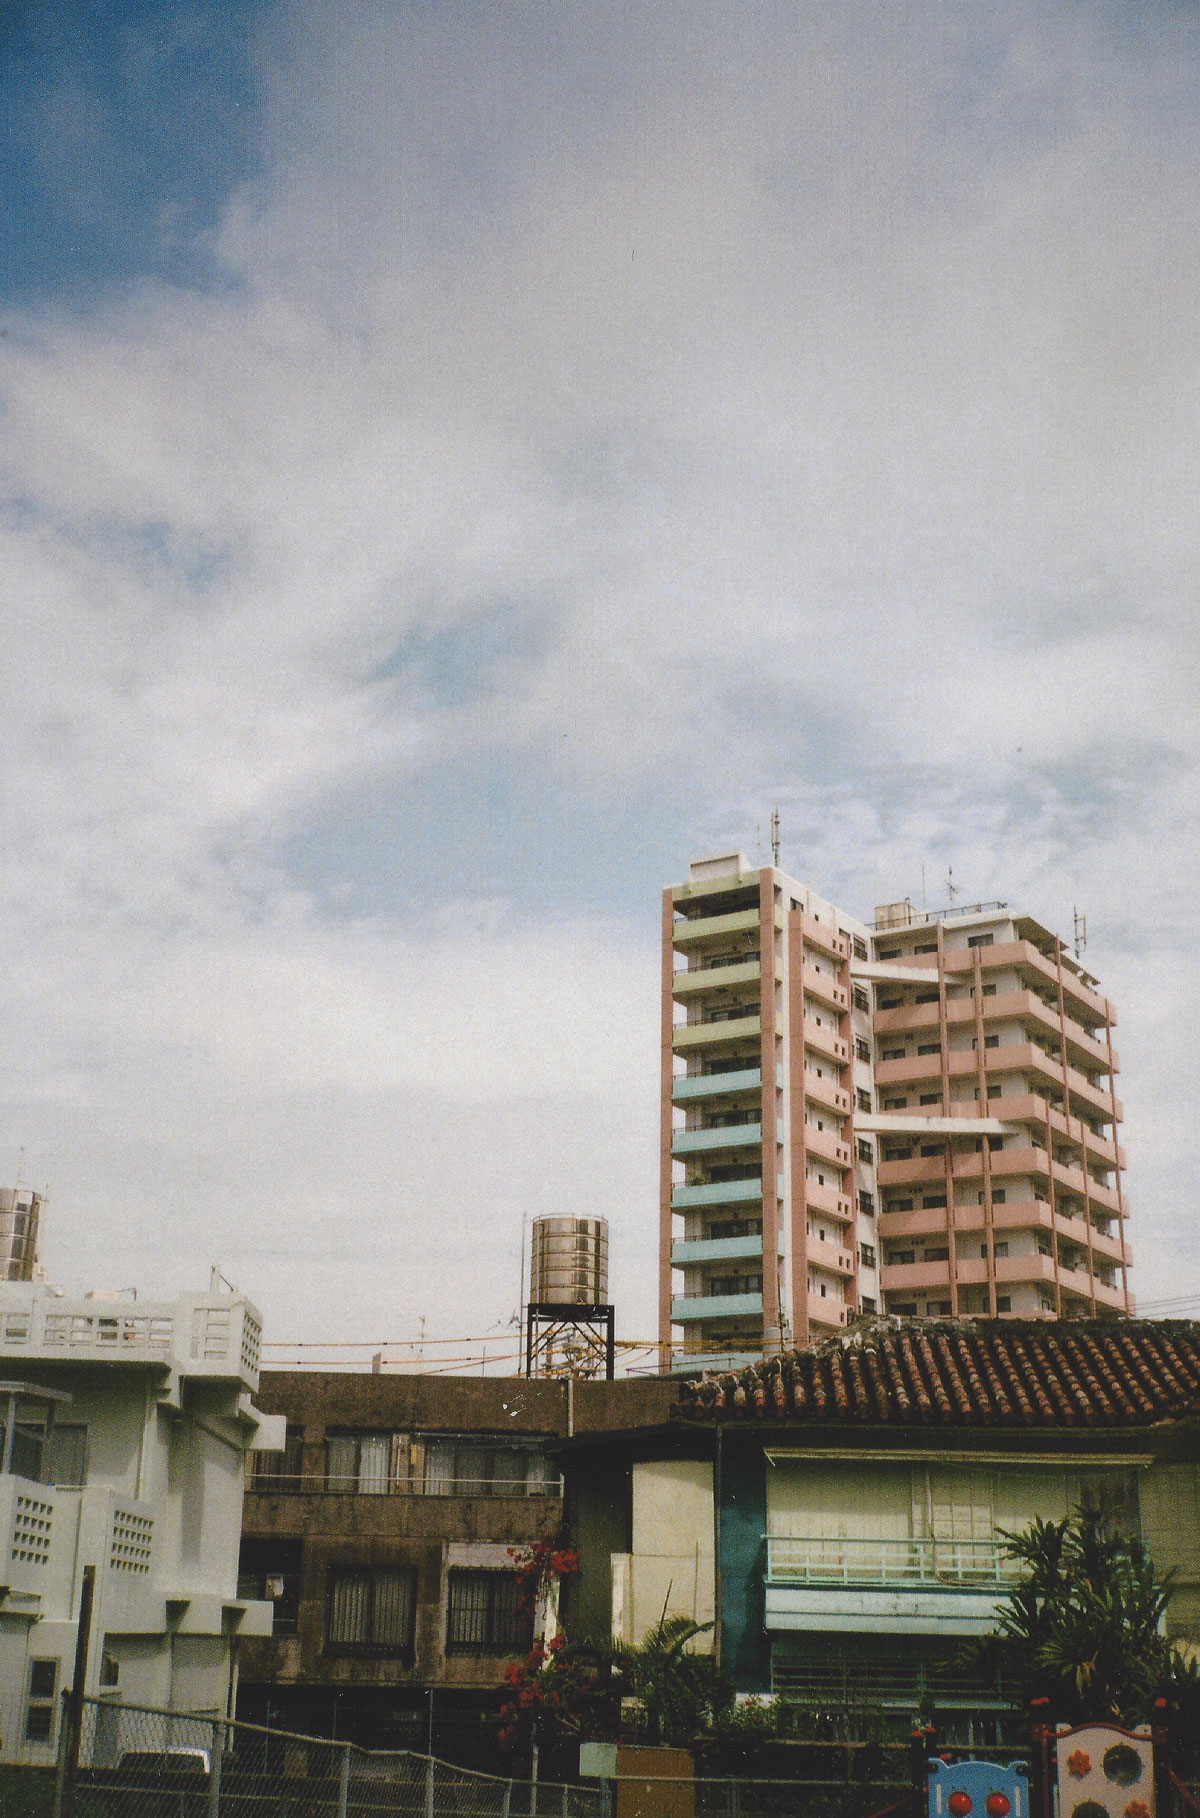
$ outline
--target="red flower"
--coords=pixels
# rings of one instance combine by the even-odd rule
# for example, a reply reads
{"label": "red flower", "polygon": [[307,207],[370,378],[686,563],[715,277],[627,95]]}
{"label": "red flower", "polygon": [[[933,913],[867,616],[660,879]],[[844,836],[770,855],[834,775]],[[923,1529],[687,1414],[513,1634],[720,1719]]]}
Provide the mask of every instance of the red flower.
{"label": "red flower", "polygon": [[1076,1748],[1067,1758],[1066,1764],[1071,1775],[1077,1778],[1081,1778],[1085,1776],[1091,1771],[1092,1763],[1090,1755],[1083,1748]]}
{"label": "red flower", "polygon": [[1134,1799],[1124,1809],[1124,1818],[1150,1818],[1150,1809],[1144,1800]]}

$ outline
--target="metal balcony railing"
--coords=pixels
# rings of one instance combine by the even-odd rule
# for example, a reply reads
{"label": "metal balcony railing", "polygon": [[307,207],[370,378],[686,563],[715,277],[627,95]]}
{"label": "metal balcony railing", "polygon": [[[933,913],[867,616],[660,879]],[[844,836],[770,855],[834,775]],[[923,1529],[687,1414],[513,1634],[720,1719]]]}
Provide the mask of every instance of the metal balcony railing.
{"label": "metal balcony railing", "polygon": [[876,1539],[800,1537],[767,1535],[767,1582],[774,1585],[880,1586],[889,1587],[927,1586],[935,1588],[1004,1589],[1020,1577],[1021,1563],[1006,1557],[1002,1541],[919,1538]]}

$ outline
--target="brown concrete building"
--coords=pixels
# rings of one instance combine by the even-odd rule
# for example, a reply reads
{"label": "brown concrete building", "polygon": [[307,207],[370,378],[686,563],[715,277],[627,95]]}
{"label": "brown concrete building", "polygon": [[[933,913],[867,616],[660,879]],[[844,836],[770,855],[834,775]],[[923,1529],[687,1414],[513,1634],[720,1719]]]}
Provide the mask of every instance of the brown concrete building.
{"label": "brown concrete building", "polygon": [[560,1477],[547,1449],[568,1432],[568,1385],[558,1381],[269,1371],[260,1380],[262,1410],[287,1417],[287,1451],[251,1456],[244,1516],[240,1582],[275,1603],[274,1635],[242,1646],[238,1714],[244,1719],[357,1740],[372,1746],[425,1746],[431,1732],[435,1750],[461,1760],[487,1759],[504,1663],[530,1643],[530,1622],[518,1607],[516,1571],[510,1552],[559,1527],[562,1513]]}

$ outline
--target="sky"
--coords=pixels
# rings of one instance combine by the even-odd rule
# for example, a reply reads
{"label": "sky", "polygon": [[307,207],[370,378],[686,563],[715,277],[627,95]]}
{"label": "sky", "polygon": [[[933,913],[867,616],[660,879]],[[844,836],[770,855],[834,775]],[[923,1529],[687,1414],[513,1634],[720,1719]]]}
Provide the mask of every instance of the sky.
{"label": "sky", "polygon": [[1200,13],[1191,0],[995,0],[986,8],[926,0],[535,0],[9,0],[0,10],[0,563],[5,626],[0,1177],[50,1185],[43,1260],[55,1281],[168,1295],[205,1284],[214,1263],[264,1308],[269,1340],[333,1344],[504,1333],[519,1303],[522,1222],[544,1213],[609,1217],[619,1337],[652,1337],[656,1232],[659,892],[696,854],[740,845],[757,861],[778,804],[784,867],[857,915],[895,898],[1006,900],[1063,932],[1087,915],[1086,961],[1118,1008],[1135,1288],[1142,1305],[1200,1312],[1196,1115],[1200,382]]}

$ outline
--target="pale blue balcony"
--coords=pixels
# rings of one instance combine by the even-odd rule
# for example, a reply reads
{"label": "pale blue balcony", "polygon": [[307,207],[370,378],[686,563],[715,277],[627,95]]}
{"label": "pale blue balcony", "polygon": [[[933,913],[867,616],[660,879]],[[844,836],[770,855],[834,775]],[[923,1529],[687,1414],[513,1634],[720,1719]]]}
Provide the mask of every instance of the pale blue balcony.
{"label": "pale blue balcony", "polygon": [[1009,1557],[1001,1540],[936,1539],[927,1537],[870,1538],[802,1537],[767,1535],[767,1583],[778,1585],[806,1584],[908,1587],[912,1585],[998,1590],[1020,1578],[1021,1563]]}
{"label": "pale blue balcony", "polygon": [[672,1155],[685,1156],[710,1151],[755,1146],[762,1142],[761,1123],[748,1123],[700,1130],[675,1132],[672,1143]]}
{"label": "pale blue balcony", "polygon": [[746,1351],[673,1351],[670,1362],[670,1372],[675,1375],[703,1373],[713,1371],[736,1371],[762,1360],[762,1349]]}
{"label": "pale blue balcony", "polygon": [[737,1294],[701,1296],[687,1296],[674,1299],[671,1304],[671,1319],[673,1323],[683,1323],[694,1320],[706,1320],[753,1316],[762,1317],[763,1301],[761,1292]]}
{"label": "pale blue balcony", "polygon": [[759,1257],[762,1253],[762,1239],[760,1234],[729,1238],[681,1241],[674,1244],[671,1251],[671,1266],[680,1267],[728,1259]]}
{"label": "pale blue balcony", "polygon": [[685,1210],[709,1206],[759,1201],[763,1198],[761,1176],[746,1180],[714,1182],[700,1185],[676,1187],[672,1192],[671,1205],[673,1210]]}
{"label": "pale blue balcony", "polygon": [[[679,1104],[708,1097],[756,1089],[762,1084],[761,1068],[755,1067],[730,1072],[699,1075],[679,1075],[674,1078],[672,1086],[672,1099]],[[782,1069],[777,1069],[777,1084],[781,1089],[784,1083]]]}

